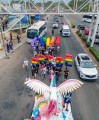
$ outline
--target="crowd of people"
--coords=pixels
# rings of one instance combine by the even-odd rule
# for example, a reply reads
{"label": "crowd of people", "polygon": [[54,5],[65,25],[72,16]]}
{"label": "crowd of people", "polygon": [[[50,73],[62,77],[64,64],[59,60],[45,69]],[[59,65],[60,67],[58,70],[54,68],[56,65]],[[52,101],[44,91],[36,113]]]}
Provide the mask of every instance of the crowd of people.
{"label": "crowd of people", "polygon": [[[44,46],[40,46],[39,43],[39,41],[36,41],[34,44],[33,48],[32,46],[33,51],[33,55],[36,59],[37,57],[38,56],[36,55],[41,54],[45,56],[49,55],[53,56],[53,59],[49,62],[47,58],[43,61],[39,61],[39,62],[40,63],[36,64],[31,63],[31,73],[34,79],[36,79],[39,72],[41,74],[41,78],[42,80],[46,78],[46,74],[50,75],[49,76],[49,79],[51,79],[51,76],[55,76],[56,80],[57,81],[58,81],[60,76],[61,76],[62,72],[64,75],[64,79],[65,81],[68,77],[68,74],[69,72],[66,66],[65,70],[62,70],[63,64],[57,64],[56,62],[56,58],[54,54],[55,54],[55,46],[48,47],[47,48],[45,43]],[[26,63],[25,65],[26,67],[26,72],[27,70],[27,65],[29,68],[29,64]],[[26,58],[25,61],[27,61]]]}

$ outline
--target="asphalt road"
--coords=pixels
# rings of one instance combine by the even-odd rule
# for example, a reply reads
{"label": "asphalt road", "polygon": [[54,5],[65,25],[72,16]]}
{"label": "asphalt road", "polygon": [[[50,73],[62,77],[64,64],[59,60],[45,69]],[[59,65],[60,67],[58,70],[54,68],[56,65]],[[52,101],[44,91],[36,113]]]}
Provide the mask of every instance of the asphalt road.
{"label": "asphalt road", "polygon": [[[24,69],[22,68],[22,64],[24,60],[24,58],[26,58],[30,61],[31,61],[32,53],[31,47],[29,44],[25,44],[16,51],[10,55],[10,59],[4,59],[0,61],[0,120],[21,120],[26,117],[28,117],[31,115],[31,111],[33,106],[34,98],[34,93],[32,90],[28,93],[25,85],[24,84],[25,79],[26,77],[26,73]],[[74,118],[74,120],[99,120],[99,79],[95,82],[84,82],[84,84],[81,88],[74,92],[73,91],[72,102],[72,110]],[[61,40],[61,49],[59,54],[56,55],[59,56],[59,55],[63,57],[67,53],[73,54],[73,58],[74,57],[79,53],[83,53],[84,51],[80,44],[78,42],[73,34],[72,32],[70,37],[62,37]],[[79,79],[78,74],[74,65],[73,66],[69,71],[70,71],[69,76],[68,78]],[[50,17],[48,23],[48,32],[46,36],[51,36],[52,22],[52,17]],[[60,34],[59,32],[61,28],[61,23],[58,30],[57,28],[55,31],[55,36],[59,35]],[[50,81],[49,80],[47,76],[46,79],[42,81],[48,85],[50,85]],[[62,75],[57,83],[57,86],[61,83],[63,82],[63,77]],[[37,74],[37,78],[40,79],[40,72],[38,76]],[[29,70],[30,77],[32,78],[31,73]],[[60,18],[60,21],[62,21],[62,18]]]}
{"label": "asphalt road", "polygon": [[[86,27],[90,27],[90,23],[84,22],[82,20],[82,15],[74,15],[74,21],[76,25],[76,26],[82,24]],[[67,20],[69,20],[67,21],[71,23],[72,19],[72,15],[65,15]],[[99,51],[99,44],[95,44],[93,45],[96,50]],[[87,35],[86,37],[88,37]]]}

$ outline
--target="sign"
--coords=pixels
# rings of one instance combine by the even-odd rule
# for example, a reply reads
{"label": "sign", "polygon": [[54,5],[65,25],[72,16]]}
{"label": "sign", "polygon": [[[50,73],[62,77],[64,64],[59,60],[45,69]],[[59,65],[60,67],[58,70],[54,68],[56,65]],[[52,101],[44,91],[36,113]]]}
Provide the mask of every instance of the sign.
{"label": "sign", "polygon": [[40,14],[35,14],[35,20],[40,20],[41,16]]}

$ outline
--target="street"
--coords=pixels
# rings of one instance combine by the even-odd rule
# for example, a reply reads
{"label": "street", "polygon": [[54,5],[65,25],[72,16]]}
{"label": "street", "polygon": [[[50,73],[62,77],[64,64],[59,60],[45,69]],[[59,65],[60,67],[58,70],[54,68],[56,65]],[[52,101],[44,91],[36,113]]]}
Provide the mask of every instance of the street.
{"label": "street", "polygon": [[[83,24],[84,26],[90,28],[90,24],[92,23],[83,22],[82,20],[82,16],[84,15],[75,15],[74,18],[74,23],[77,25],[75,26]],[[72,15],[65,15],[67,19],[67,22],[71,23],[72,21]],[[93,45],[96,50],[99,51],[99,44],[95,44]],[[88,38],[88,35],[86,35],[86,38]]]}
{"label": "street", "polygon": [[[34,101],[34,91],[31,90],[28,94],[25,84],[24,86],[24,84],[26,76],[26,72],[25,71],[22,67],[23,62],[26,57],[28,59],[30,64],[28,65],[31,65],[32,50],[30,44],[25,43],[25,44],[10,55],[10,59],[4,59],[0,61],[0,120],[23,120],[23,118],[26,118],[30,116]],[[81,81],[85,83],[83,84],[81,88],[74,92],[73,91],[72,102],[72,109],[74,120],[99,120],[99,78],[98,80],[94,82],[91,82]],[[70,37],[61,37],[60,53],[56,55],[59,56],[60,56],[64,58],[65,54],[68,53],[73,54],[73,60],[78,53],[82,53],[84,52],[84,48],[79,44],[75,37],[72,31]],[[72,66],[74,67],[70,68],[70,71],[68,79],[72,79],[70,78],[81,80],[78,76],[77,70],[76,69],[74,65]],[[51,37],[51,33],[53,20],[53,16],[49,17],[47,34],[46,35],[47,37]],[[61,25],[62,18],[60,18],[60,24],[58,29],[55,29],[55,36],[56,36],[60,35],[60,31],[62,24]],[[43,81],[45,84],[50,85],[50,82],[47,76]],[[64,81],[63,79],[63,75],[62,75],[57,83],[57,86]],[[40,79],[40,71],[38,76],[37,74],[37,79],[41,80]],[[30,78],[32,78],[30,68],[29,71]]]}

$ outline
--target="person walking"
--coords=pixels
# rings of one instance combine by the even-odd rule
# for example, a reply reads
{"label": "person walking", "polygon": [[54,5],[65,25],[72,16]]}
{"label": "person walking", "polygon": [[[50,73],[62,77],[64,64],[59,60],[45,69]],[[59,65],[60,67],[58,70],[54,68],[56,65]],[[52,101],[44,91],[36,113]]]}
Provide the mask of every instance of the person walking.
{"label": "person walking", "polygon": [[12,50],[13,50],[13,44],[10,40],[9,45],[9,49]]}
{"label": "person walking", "polygon": [[12,43],[12,33],[10,33],[10,39]]}
{"label": "person walking", "polygon": [[45,65],[44,68],[43,67],[42,72],[43,78],[45,78],[47,70]]}
{"label": "person walking", "polygon": [[67,80],[69,72],[67,69],[67,67],[64,71],[64,81]]}
{"label": "person walking", "polygon": [[2,29],[4,32],[5,29],[4,22],[2,25]]}
{"label": "person walking", "polygon": [[58,67],[55,68],[55,73],[56,81],[58,81],[59,80],[60,72]]}
{"label": "person walking", "polygon": [[18,43],[22,41],[20,41],[20,36],[18,34],[17,37]]}
{"label": "person walking", "polygon": [[6,44],[7,52],[8,54],[10,51],[9,42],[10,41],[6,40]]}
{"label": "person walking", "polygon": [[52,29],[52,35],[54,35],[54,29]]}
{"label": "person walking", "polygon": [[39,64],[40,63],[36,64],[36,68],[38,74],[39,71]]}
{"label": "person walking", "polygon": [[54,55],[54,58],[52,60],[53,72],[55,70],[56,64],[56,57]]}

